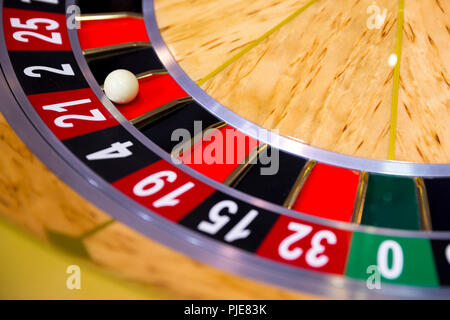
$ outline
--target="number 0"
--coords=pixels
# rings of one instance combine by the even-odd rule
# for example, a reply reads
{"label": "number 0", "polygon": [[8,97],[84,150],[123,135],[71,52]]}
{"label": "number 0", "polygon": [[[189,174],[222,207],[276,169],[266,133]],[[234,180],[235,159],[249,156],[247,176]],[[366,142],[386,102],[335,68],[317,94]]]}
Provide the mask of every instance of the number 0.
{"label": "number 0", "polygon": [[[398,278],[401,274],[403,270],[403,266],[404,262],[403,252],[401,246],[396,242],[392,240],[387,240],[382,242],[379,248],[377,256],[377,264],[383,277],[393,280]],[[390,268],[388,256],[391,251],[393,256],[392,262],[392,266]]]}

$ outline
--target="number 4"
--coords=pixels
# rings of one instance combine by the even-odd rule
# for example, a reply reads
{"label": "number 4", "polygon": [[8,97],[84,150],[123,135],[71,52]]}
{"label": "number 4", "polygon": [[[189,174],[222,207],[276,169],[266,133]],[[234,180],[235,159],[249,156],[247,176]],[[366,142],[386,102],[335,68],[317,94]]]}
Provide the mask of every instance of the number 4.
{"label": "number 4", "polygon": [[132,153],[128,148],[134,145],[131,141],[126,141],[128,142],[120,143],[122,142],[113,143],[110,147],[103,150],[98,151],[94,153],[90,154],[86,156],[87,160],[91,161],[113,159],[124,158],[128,157],[132,155]]}

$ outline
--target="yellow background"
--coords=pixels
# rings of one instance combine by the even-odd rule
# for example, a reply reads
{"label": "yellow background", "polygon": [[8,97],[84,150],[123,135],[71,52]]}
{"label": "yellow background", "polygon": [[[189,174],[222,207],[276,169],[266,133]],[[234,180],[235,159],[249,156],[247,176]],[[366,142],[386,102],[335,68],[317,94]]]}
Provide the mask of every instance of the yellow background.
{"label": "yellow background", "polygon": [[[92,263],[65,253],[31,236],[4,220],[0,219],[0,299],[170,299],[170,296],[115,277],[106,273]],[[81,269],[81,290],[70,290],[66,288],[66,280],[70,275],[65,273],[69,265],[78,265]]]}

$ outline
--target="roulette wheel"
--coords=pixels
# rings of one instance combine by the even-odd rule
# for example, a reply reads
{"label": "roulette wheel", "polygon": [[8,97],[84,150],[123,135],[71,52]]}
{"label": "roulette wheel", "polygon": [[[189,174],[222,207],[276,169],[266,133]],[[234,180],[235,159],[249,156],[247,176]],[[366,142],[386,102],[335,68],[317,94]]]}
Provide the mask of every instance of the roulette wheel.
{"label": "roulette wheel", "polygon": [[[0,42],[2,79],[0,92],[2,169],[0,205],[2,215],[56,246],[90,260],[124,278],[170,290],[181,296],[198,298],[450,298],[450,202],[446,199],[450,185],[450,132],[445,124],[450,116],[449,65],[450,2],[439,0],[309,0],[270,1],[166,0],[125,1],[3,0],[1,4],[2,38]],[[139,82],[138,96],[127,104],[114,103],[104,80],[115,70],[128,70]]]}

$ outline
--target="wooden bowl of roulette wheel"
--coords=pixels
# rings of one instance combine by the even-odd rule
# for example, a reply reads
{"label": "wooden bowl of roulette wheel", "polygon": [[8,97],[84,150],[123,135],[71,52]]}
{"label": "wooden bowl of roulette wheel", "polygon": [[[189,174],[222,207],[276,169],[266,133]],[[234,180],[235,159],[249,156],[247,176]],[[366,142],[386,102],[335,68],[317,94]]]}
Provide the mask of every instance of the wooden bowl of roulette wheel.
{"label": "wooden bowl of roulette wheel", "polygon": [[[448,296],[449,221],[444,214],[448,208],[445,195],[450,175],[446,125],[448,97],[448,7],[444,2],[378,1],[347,1],[339,5],[326,0],[276,2],[259,0],[243,7],[240,1],[148,1],[106,1],[94,4],[83,1],[35,2],[3,1],[1,117],[1,215],[51,245],[45,250],[63,250],[97,272],[139,287],[139,296],[203,299],[277,299],[334,298],[439,298]],[[180,128],[190,137],[180,144],[171,134]],[[117,70],[128,70],[129,82],[120,76],[107,78]],[[214,162],[199,161],[214,148]],[[274,162],[278,163],[274,174],[262,174]],[[122,101],[113,93],[122,93]]]}

